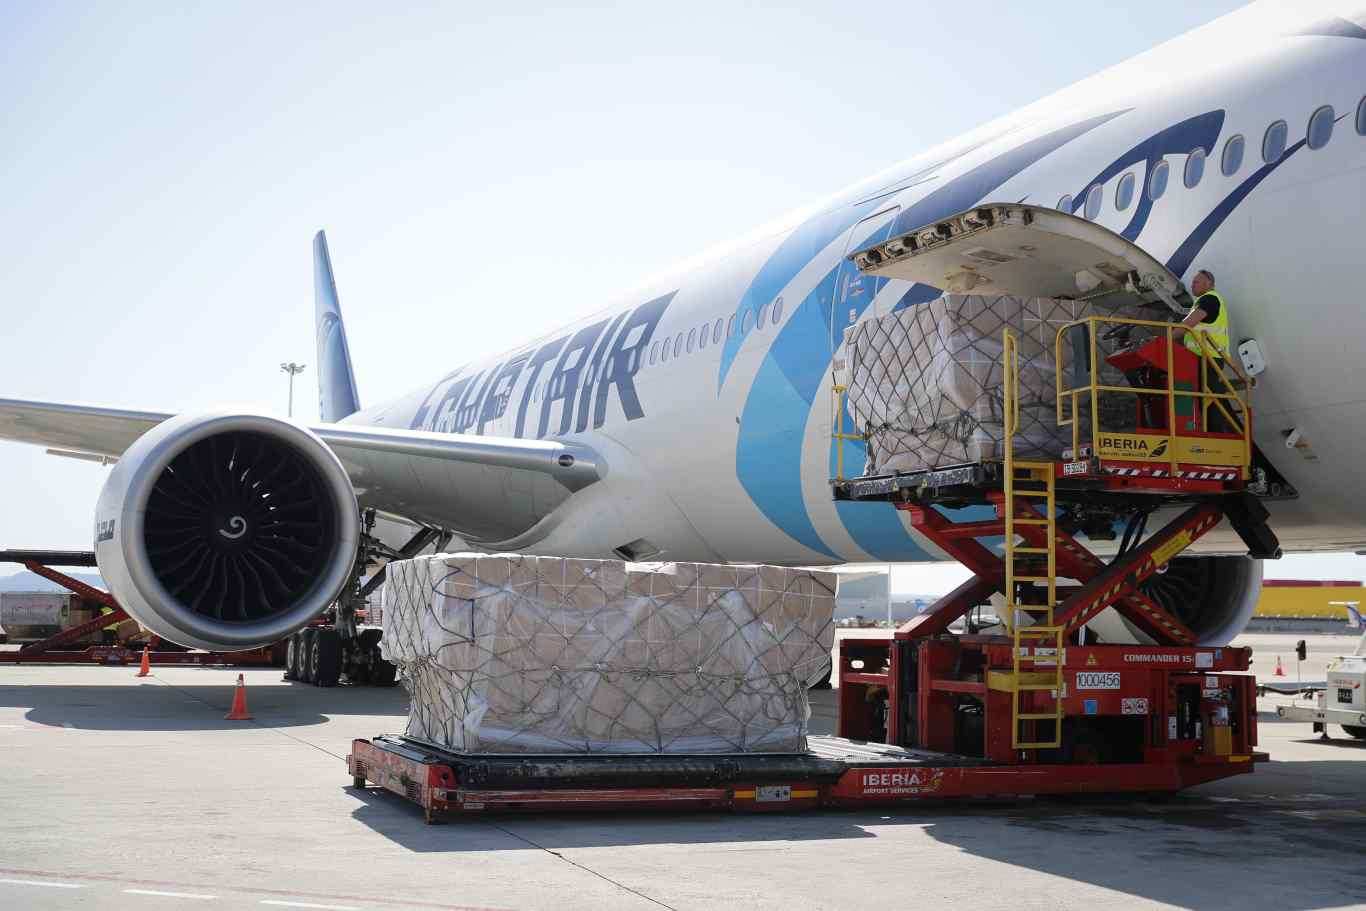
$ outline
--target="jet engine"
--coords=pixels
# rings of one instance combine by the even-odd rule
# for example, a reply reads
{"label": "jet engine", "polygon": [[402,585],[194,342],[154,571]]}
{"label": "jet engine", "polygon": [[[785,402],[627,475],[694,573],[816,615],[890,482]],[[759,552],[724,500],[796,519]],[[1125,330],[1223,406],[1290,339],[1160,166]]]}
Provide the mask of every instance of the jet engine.
{"label": "jet engine", "polygon": [[[1181,556],[1173,559],[1140,587],[1143,593],[1176,616],[1193,631],[1199,644],[1217,647],[1227,645],[1245,629],[1253,614],[1261,591],[1263,567],[1261,560],[1242,556]],[[1153,640],[1114,610],[1106,609],[1087,626],[1102,642],[1147,644]]]}
{"label": "jet engine", "polygon": [[341,592],[355,564],[360,534],[357,502],[349,478],[335,454],[311,431],[285,420],[245,412],[180,416],[163,422],[136,440],[116,463],[99,497],[96,513],[96,559],[103,576],[120,605],[143,626],[175,644],[214,650],[238,650],[276,642],[303,626],[329,606]]}
{"label": "jet engine", "polygon": [[1241,633],[1251,619],[1260,595],[1263,575],[1263,561],[1242,556],[1189,556],[1172,559],[1164,570],[1151,577],[1142,587],[1148,597],[1177,616],[1195,633],[1200,644],[1210,646],[1225,646]]}

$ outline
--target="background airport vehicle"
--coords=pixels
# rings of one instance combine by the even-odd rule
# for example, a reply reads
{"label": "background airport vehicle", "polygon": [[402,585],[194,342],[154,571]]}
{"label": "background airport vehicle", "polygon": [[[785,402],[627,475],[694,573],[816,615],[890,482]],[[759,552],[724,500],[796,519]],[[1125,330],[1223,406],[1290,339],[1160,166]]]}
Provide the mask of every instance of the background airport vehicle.
{"label": "background airport vehicle", "polygon": [[[70,593],[46,592],[0,592],[0,631],[8,644],[35,642],[92,619],[99,613],[99,604],[86,604],[80,597]],[[92,634],[84,638],[90,642],[98,641],[98,636]]]}
{"label": "background airport vehicle", "polygon": [[1280,717],[1292,720],[1312,722],[1314,732],[1321,733],[1324,739],[1328,738],[1328,724],[1339,724],[1348,735],[1366,741],[1366,632],[1364,632],[1352,656],[1338,656],[1328,664],[1326,684],[1317,692],[1315,705],[1294,704],[1278,706],[1277,712]]}
{"label": "background airport vehicle", "polygon": [[[27,642],[15,650],[0,650],[0,664],[88,662],[119,665],[137,662],[145,648],[150,649],[149,659],[153,664],[256,665],[284,665],[284,643],[236,652],[192,651],[173,643],[165,642],[155,635],[145,634],[110,594],[56,568],[96,566],[95,553],[85,551],[2,550],[0,554],[0,563],[17,563],[34,573],[68,589],[69,597],[91,606],[88,618]],[[109,644],[106,632],[112,632],[114,641]],[[89,642],[103,643],[76,648]]]}

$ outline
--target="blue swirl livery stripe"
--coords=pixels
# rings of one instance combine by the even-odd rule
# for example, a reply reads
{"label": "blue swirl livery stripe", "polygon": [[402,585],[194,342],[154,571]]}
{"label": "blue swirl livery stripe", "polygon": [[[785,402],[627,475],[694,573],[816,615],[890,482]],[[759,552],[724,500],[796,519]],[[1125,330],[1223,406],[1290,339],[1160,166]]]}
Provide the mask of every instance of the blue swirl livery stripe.
{"label": "blue swirl livery stripe", "polygon": [[1176,250],[1166,263],[1168,269],[1176,276],[1182,277],[1213,234],[1223,223],[1240,203],[1270,174],[1306,144],[1306,139],[1301,139],[1286,149],[1276,161],[1264,165],[1250,176],[1212,210]]}
{"label": "blue swirl livery stripe", "polygon": [[[817,531],[805,507],[801,471],[805,430],[831,358],[832,309],[840,267],[837,263],[788,319],[767,351],[746,399],[737,439],[736,476],[758,509],[781,530],[812,551],[839,559]],[[1020,172],[1073,139],[1123,114],[1122,110],[1087,119],[1040,136],[972,168],[904,210],[881,236],[892,236],[970,208]],[[782,243],[751,284],[737,313],[762,306],[776,296],[811,259],[867,214],[871,206],[863,204],[822,216],[799,228]],[[885,503],[837,506],[842,522],[860,548],[883,559],[922,559],[926,557]],[[734,359],[740,339],[729,339],[722,360],[721,383]],[[908,306],[930,292],[911,290],[896,307]],[[845,454],[861,465],[862,457],[857,450]],[[862,307],[874,296],[864,295]]]}
{"label": "blue swirl livery stripe", "polygon": [[889,236],[895,236],[924,226],[963,211],[978,203],[1024,169],[1071,141],[1131,110],[1124,109],[1094,117],[1053,131],[1026,142],[965,172],[903,210],[896,220]]}
{"label": "blue swirl livery stripe", "polygon": [[[747,312],[757,313],[758,309],[775,299],[805,266],[850,226],[876,205],[877,200],[868,200],[849,208],[838,208],[820,215],[794,229],[780,244],[754,277],[735,310],[734,318],[739,324]],[[738,331],[726,338],[720,361],[717,389],[719,393],[746,336]]]}
{"label": "blue swirl livery stripe", "polygon": [[1341,17],[1330,17],[1314,23],[1301,31],[1293,33],[1294,36],[1305,36],[1338,37],[1358,39],[1366,39],[1366,30],[1356,23]]}
{"label": "blue swirl livery stripe", "polygon": [[803,438],[812,403],[829,360],[830,310],[839,267],[832,268],[790,317],[759,368],[742,413],[736,452],[736,474],[752,501],[767,518],[799,543],[829,558],[839,559],[818,534],[805,507],[801,474]]}
{"label": "blue swirl livery stripe", "polygon": [[1138,194],[1137,207],[1127,226],[1119,233],[1132,242],[1140,235],[1151,213],[1153,202],[1149,194],[1149,187],[1154,167],[1168,154],[1186,154],[1198,147],[1205,149],[1207,153],[1215,147],[1225,119],[1225,112],[1221,109],[1195,116],[1171,126],[1151,136],[1129,150],[1088,181],[1074,194],[1070,213],[1074,214],[1083,208],[1087,192],[1092,186],[1104,184],[1139,162],[1147,161],[1143,185]]}

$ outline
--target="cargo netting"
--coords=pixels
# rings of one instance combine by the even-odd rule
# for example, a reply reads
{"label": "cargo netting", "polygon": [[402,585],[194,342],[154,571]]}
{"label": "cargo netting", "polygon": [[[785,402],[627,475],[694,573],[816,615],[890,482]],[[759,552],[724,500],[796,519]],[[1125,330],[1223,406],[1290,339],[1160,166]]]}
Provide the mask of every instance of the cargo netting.
{"label": "cargo netting", "polygon": [[[1002,458],[1004,454],[1003,330],[1010,327],[1019,337],[1020,423],[1014,446],[1017,457],[1059,459],[1072,442],[1072,428],[1057,426],[1055,340],[1058,330],[1071,321],[1091,316],[1138,318],[1150,313],[1137,307],[1116,307],[1058,299],[948,294],[930,302],[862,322],[846,331],[848,372],[845,428],[867,439],[865,475],[921,470]],[[1086,329],[1082,327],[1068,334],[1061,367],[1070,386],[1084,385],[1089,354]],[[1102,428],[1119,431],[1134,424],[1135,396],[1120,394],[1101,397]],[[1103,362],[1113,344],[1099,346],[1102,384],[1125,385],[1124,374]],[[1079,408],[1083,442],[1090,435],[1089,401]]]}
{"label": "cargo netting", "polygon": [[837,578],[832,573],[770,566],[624,562],[511,555],[445,554],[389,563],[384,590],[382,655],[397,666],[412,699],[406,735],[461,753],[710,753],[803,752],[806,748],[809,684],[829,670]]}

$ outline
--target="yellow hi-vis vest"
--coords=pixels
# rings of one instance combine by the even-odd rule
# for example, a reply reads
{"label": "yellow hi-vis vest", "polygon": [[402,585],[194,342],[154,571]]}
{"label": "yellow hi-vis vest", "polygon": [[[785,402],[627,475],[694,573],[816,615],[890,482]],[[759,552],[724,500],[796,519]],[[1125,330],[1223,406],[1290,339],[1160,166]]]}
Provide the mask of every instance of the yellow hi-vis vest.
{"label": "yellow hi-vis vest", "polygon": [[1225,356],[1229,349],[1229,323],[1227,303],[1218,292],[1211,290],[1201,297],[1208,295],[1215,297],[1219,303],[1219,313],[1213,322],[1200,322],[1183,336],[1183,341],[1188,350],[1198,355],[1201,351],[1200,342],[1194,337],[1193,332],[1200,331],[1206,333],[1208,342],[1212,342],[1221,355]]}

